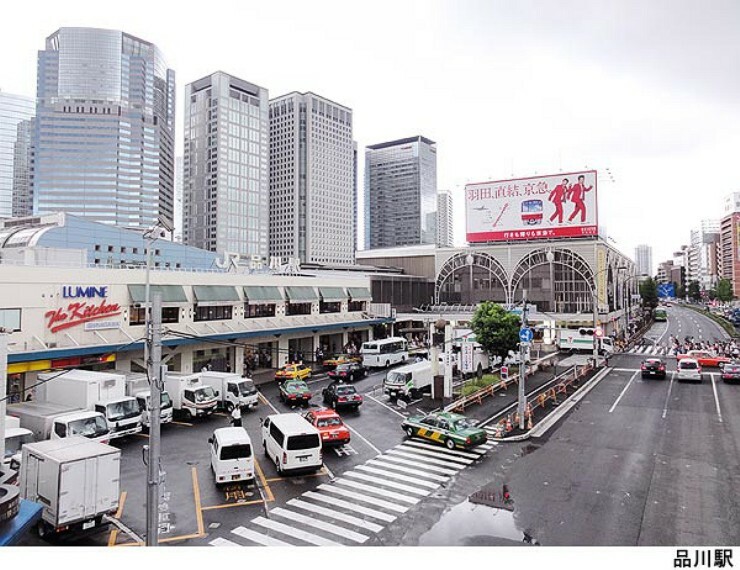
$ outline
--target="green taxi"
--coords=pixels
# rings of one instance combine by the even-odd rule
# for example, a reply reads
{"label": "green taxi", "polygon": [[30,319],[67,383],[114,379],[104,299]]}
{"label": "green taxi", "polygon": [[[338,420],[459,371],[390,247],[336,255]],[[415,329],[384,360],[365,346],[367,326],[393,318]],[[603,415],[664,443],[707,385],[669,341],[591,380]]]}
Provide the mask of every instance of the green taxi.
{"label": "green taxi", "polygon": [[296,404],[308,405],[312,395],[306,383],[301,380],[287,380],[279,386],[279,397],[281,401],[289,405]]}
{"label": "green taxi", "polygon": [[425,415],[411,416],[402,423],[402,428],[409,437],[419,437],[443,444],[451,450],[457,447],[468,448],[485,443],[487,439],[487,432],[480,428],[475,427],[474,423],[463,415],[445,412],[438,412]]}

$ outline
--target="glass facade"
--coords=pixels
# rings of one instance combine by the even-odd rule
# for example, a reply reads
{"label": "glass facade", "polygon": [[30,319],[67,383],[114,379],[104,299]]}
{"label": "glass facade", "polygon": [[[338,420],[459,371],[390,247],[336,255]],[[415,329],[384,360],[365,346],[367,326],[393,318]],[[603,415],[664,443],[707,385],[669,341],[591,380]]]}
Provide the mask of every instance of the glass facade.
{"label": "glass facade", "polygon": [[187,85],[185,89],[184,179],[183,198],[184,240],[187,244],[212,251],[237,253],[244,257],[258,256],[264,259],[268,256],[269,186],[269,167],[268,163],[269,141],[268,90],[218,71],[212,75]]}
{"label": "glass facade", "polygon": [[9,94],[0,91],[0,218],[7,218],[13,215],[12,207],[14,191],[27,191],[29,174],[28,167],[28,159],[30,150],[28,136],[30,120],[33,116],[35,111],[35,102],[33,98]]}
{"label": "glass facade", "polygon": [[424,137],[418,136],[366,147],[365,224],[366,248],[370,249],[422,244],[434,244],[437,240],[437,208],[436,143]]}
{"label": "glass facade", "polygon": [[64,211],[104,223],[134,228],[149,228],[162,216],[172,224],[174,215],[174,72],[167,67],[159,49],[154,45],[119,31],[88,28],[62,28],[46,39],[46,49],[38,53],[37,104],[32,144],[33,160],[32,174],[33,214]]}

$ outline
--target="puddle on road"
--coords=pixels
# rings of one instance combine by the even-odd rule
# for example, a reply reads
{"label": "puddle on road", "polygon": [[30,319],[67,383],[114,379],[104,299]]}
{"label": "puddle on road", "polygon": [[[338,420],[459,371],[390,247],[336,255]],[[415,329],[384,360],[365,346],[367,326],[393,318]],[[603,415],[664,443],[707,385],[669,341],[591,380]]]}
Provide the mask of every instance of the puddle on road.
{"label": "puddle on road", "polygon": [[532,531],[528,530],[525,532],[517,528],[513,511],[508,508],[498,508],[476,503],[467,500],[452,508],[442,516],[436,524],[419,538],[419,546],[493,546],[508,545],[512,542],[522,544],[539,544],[532,536]]}

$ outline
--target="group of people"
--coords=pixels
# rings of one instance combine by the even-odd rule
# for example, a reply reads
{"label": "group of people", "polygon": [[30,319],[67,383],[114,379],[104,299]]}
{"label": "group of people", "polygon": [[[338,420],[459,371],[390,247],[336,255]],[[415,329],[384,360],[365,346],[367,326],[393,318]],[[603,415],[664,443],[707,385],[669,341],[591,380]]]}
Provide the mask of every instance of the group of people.
{"label": "group of people", "polygon": [[584,200],[586,193],[592,190],[593,186],[586,186],[584,175],[578,175],[578,182],[574,184],[570,184],[568,178],[564,178],[561,184],[559,184],[549,193],[548,200],[552,202],[556,210],[549,219],[550,223],[557,219],[557,224],[562,224],[564,215],[563,206],[566,201],[570,201],[574,206],[573,210],[567,222],[572,222],[577,215],[580,214],[580,222],[584,224],[586,217],[586,206]]}
{"label": "group of people", "polygon": [[683,340],[671,334],[668,346],[673,355],[684,354],[690,350],[704,350],[712,353],[718,356],[722,356],[735,359],[740,358],[740,343],[736,339],[721,341],[715,339],[714,341],[696,339],[690,336],[686,336]]}

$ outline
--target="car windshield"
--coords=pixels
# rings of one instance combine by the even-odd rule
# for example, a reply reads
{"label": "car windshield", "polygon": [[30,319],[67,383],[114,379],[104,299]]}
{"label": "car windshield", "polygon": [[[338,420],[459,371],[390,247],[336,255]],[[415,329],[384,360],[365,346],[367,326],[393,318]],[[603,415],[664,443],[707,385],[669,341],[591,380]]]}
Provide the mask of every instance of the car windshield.
{"label": "car windshield", "polygon": [[322,445],[318,434],[306,434],[302,435],[297,435],[288,437],[287,449],[291,451],[318,448]]}
{"label": "car windshield", "polygon": [[350,371],[351,369],[351,365],[349,364],[341,364],[337,366],[336,370],[341,372],[342,371]]}
{"label": "car windshield", "polygon": [[460,430],[465,429],[474,428],[475,426],[474,422],[467,418],[462,418],[453,423],[456,430]]}
{"label": "car windshield", "polygon": [[292,392],[301,392],[307,390],[307,385],[302,382],[290,382],[285,385],[287,391]]}
{"label": "car windshield", "polygon": [[317,427],[328,427],[339,426],[344,425],[340,418],[336,417],[331,418],[322,418],[317,421]]}
{"label": "car windshield", "polygon": [[172,407],[172,402],[170,397],[168,393],[166,392],[162,392],[161,395],[160,404],[161,408],[167,408]]}
{"label": "car windshield", "polygon": [[106,420],[101,416],[95,416],[93,417],[80,419],[70,422],[68,428],[68,436],[81,435],[85,437],[92,438],[102,436],[110,432]]}
{"label": "car windshield", "polygon": [[23,433],[25,434],[10,436],[5,439],[5,458],[11,457],[21,451],[22,446],[25,444],[34,442],[34,437],[32,433]]}
{"label": "car windshield", "polygon": [[657,359],[650,359],[646,361],[647,366],[648,365],[659,365],[663,362]]}
{"label": "car windshield", "polygon": [[724,369],[725,372],[737,373],[740,372],[740,365],[726,365]]}
{"label": "car windshield", "polygon": [[107,416],[109,420],[114,422],[134,417],[140,414],[141,412],[136,401],[132,399],[133,400],[125,400],[107,405],[106,410]]}
{"label": "car windshield", "polygon": [[238,445],[233,445],[222,447],[220,451],[220,460],[230,460],[248,458],[252,455],[251,444],[236,444]]}
{"label": "car windshield", "polygon": [[336,387],[336,393],[340,395],[344,395],[355,394],[356,390],[354,386],[348,385],[350,386],[341,385]]}
{"label": "car windshield", "polygon": [[201,403],[206,402],[215,398],[215,394],[213,390],[210,386],[205,386],[194,391],[194,401],[197,403]]}
{"label": "car windshield", "polygon": [[239,391],[242,396],[245,396],[254,393],[256,390],[252,382],[246,380],[238,383]]}
{"label": "car windshield", "polygon": [[393,384],[403,384],[411,379],[411,373],[394,372],[390,372],[387,376],[387,382]]}
{"label": "car windshield", "polygon": [[686,361],[681,361],[680,364],[680,368],[686,370],[694,370],[698,368],[698,364],[696,362]]}

